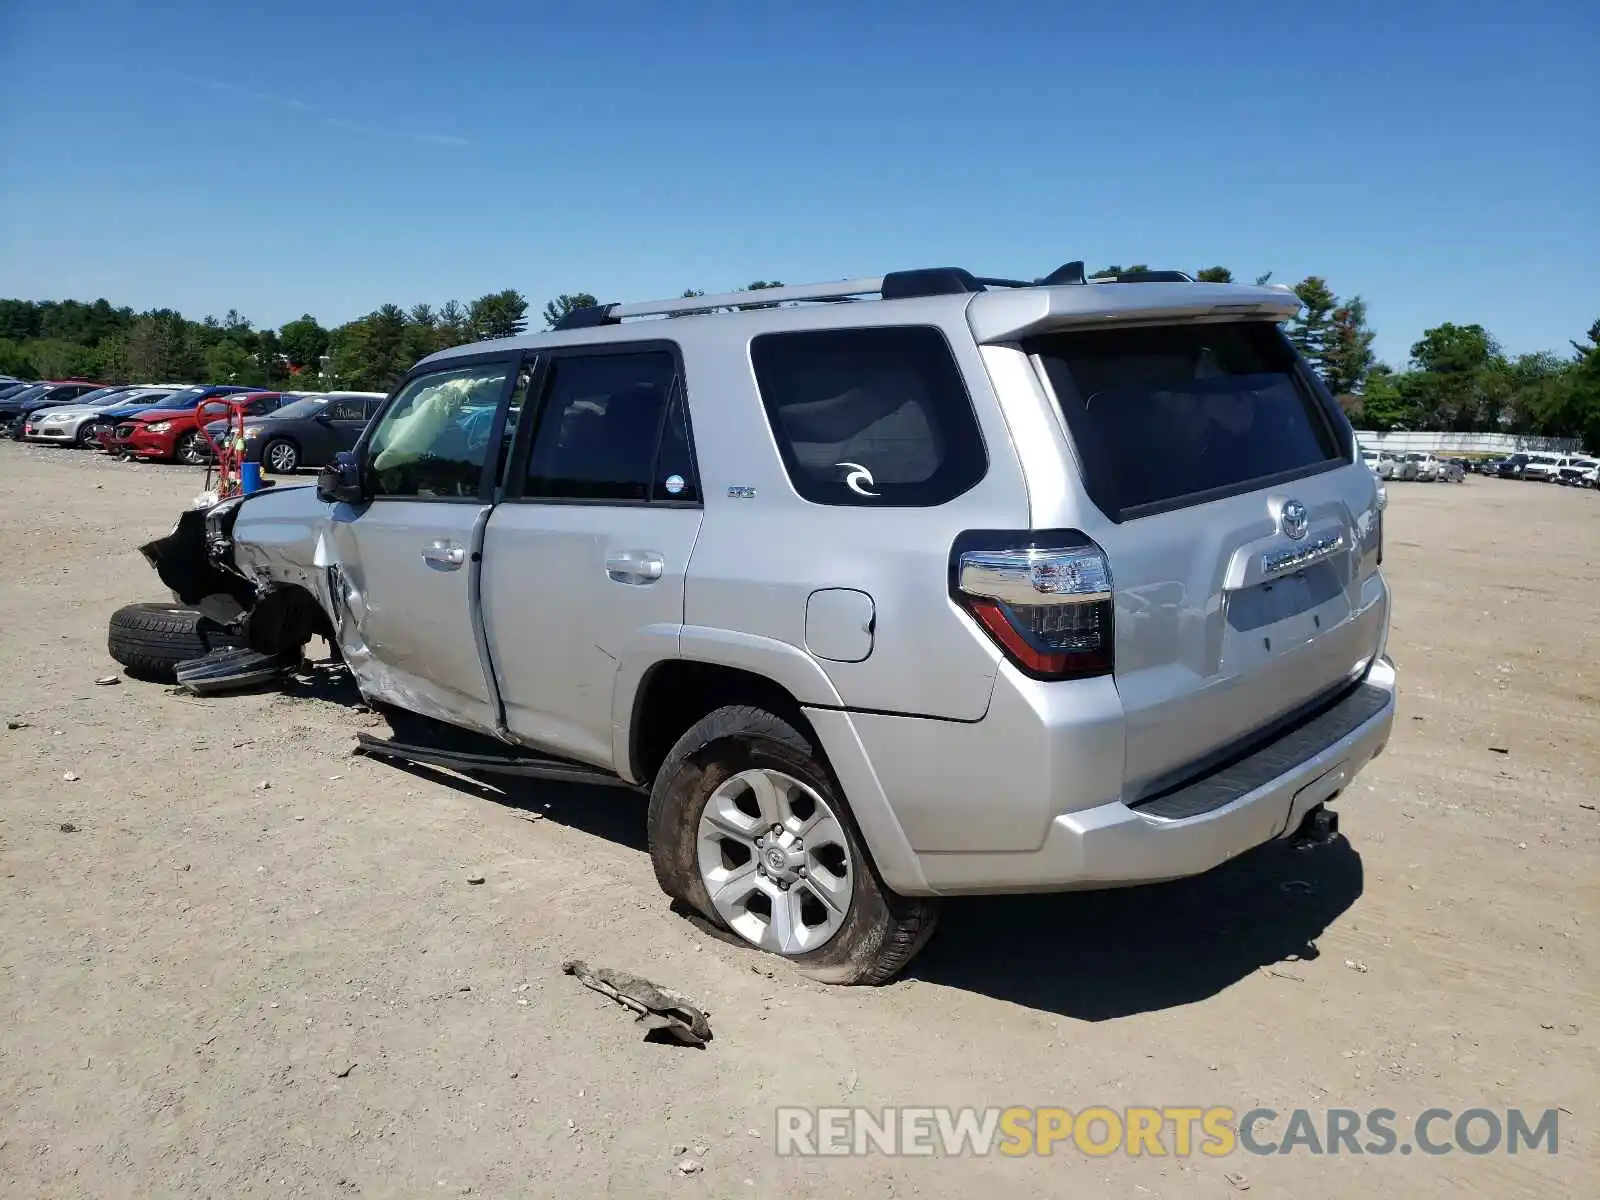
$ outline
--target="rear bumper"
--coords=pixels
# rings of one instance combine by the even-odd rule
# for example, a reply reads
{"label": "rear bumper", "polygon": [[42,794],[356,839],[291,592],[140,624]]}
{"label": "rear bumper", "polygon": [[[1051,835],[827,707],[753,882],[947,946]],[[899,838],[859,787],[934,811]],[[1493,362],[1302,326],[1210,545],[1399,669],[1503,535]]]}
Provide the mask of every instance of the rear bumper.
{"label": "rear bumper", "polygon": [[[932,851],[919,825],[914,800],[880,781],[889,762],[872,762],[883,741],[863,713],[848,716],[855,730],[833,729],[842,714],[815,713],[814,724],[832,760],[883,875],[891,887],[906,894],[946,895],[1085,890],[1158,882],[1203,873],[1259,845],[1295,833],[1308,811],[1337,797],[1387,744],[1396,716],[1396,671],[1388,658],[1378,658],[1361,685],[1333,707],[1199,782],[1155,801],[1094,803],[1050,817],[1041,843],[1019,850],[968,852],[952,841]],[[984,772],[964,782],[964,825],[970,835],[1015,812],[1016,794],[998,790],[993,775],[981,791]],[[1110,767],[1072,753],[1055,765],[1058,779],[1098,774]],[[962,773],[953,759],[940,768]],[[1093,736],[1102,741],[1112,731],[1100,730]],[[924,757],[943,757],[925,746]]]}
{"label": "rear bumper", "polygon": [[1229,770],[1249,780],[1252,766],[1266,779],[1242,788],[1227,803],[1190,817],[1163,818],[1118,802],[1056,817],[1042,849],[1027,854],[923,855],[923,873],[930,887],[940,893],[1075,890],[1155,882],[1203,873],[1261,844],[1294,833],[1310,810],[1339,796],[1363,767],[1385,749],[1394,724],[1396,675],[1391,662],[1379,660],[1361,689],[1344,704],[1367,704],[1377,709],[1340,736],[1273,774],[1258,768],[1281,750],[1275,742]]}

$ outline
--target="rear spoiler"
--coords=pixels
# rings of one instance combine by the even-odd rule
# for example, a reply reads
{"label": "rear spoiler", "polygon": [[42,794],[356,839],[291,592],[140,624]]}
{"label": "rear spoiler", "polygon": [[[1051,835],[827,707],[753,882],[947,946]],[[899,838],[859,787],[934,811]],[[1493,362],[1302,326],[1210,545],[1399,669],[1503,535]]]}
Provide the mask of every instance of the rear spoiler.
{"label": "rear spoiler", "polygon": [[1075,286],[1035,287],[990,291],[974,295],[966,310],[969,324],[979,344],[1015,342],[1050,329],[1118,324],[1144,324],[1252,319],[1282,321],[1294,316],[1302,306],[1298,297],[1287,287],[1151,282],[1132,284],[1103,284],[1092,287]]}

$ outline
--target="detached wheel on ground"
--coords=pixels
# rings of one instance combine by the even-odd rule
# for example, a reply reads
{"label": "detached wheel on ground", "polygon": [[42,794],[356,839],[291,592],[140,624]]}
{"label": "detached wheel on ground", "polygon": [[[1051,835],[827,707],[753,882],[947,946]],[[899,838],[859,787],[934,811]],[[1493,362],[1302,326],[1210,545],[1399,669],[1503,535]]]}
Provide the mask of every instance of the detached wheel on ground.
{"label": "detached wheel on ground", "polygon": [[261,454],[261,461],[266,470],[275,474],[291,474],[297,469],[300,459],[300,450],[296,444],[286,439],[272,439],[264,443]]}
{"label": "detached wheel on ground", "polygon": [[740,706],[717,709],[687,731],[667,756],[651,791],[648,818],[650,850],[658,882],[666,893],[751,945],[787,958],[806,975],[831,984],[877,984],[887,982],[913,958],[933,932],[936,911],[931,901],[898,896],[881,881],[843,796],[818,748],[790,722],[760,708]]}
{"label": "detached wheel on ground", "polygon": [[240,647],[244,641],[196,610],[174,604],[138,603],[122,607],[111,615],[108,633],[108,649],[111,657],[136,677],[159,682],[173,682],[179,663],[202,657],[216,649]]}

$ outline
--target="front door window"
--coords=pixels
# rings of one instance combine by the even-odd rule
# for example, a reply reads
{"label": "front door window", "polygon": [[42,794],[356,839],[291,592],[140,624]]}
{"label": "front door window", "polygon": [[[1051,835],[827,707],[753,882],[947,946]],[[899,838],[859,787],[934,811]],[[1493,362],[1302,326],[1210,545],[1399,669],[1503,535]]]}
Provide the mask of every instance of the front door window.
{"label": "front door window", "polygon": [[424,499],[461,499],[478,497],[497,409],[513,366],[511,362],[495,362],[430,373],[411,380],[393,404],[386,410],[372,436],[368,456],[371,492],[377,497],[402,497]]}

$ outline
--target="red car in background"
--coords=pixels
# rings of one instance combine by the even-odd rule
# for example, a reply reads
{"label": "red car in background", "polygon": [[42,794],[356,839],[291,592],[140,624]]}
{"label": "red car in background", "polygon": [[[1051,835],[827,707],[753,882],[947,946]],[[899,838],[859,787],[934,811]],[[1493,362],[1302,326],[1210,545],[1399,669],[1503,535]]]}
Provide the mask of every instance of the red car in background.
{"label": "red car in background", "polygon": [[[107,443],[110,452],[153,461],[175,461],[192,465],[202,465],[212,458],[212,449],[200,430],[201,406],[182,409],[164,409],[157,407],[147,409],[125,419],[116,426]],[[203,405],[207,421],[217,420],[221,412],[220,402],[244,403],[248,415],[259,416],[272,412],[294,398],[295,394],[270,391],[228,393],[210,396]]]}

